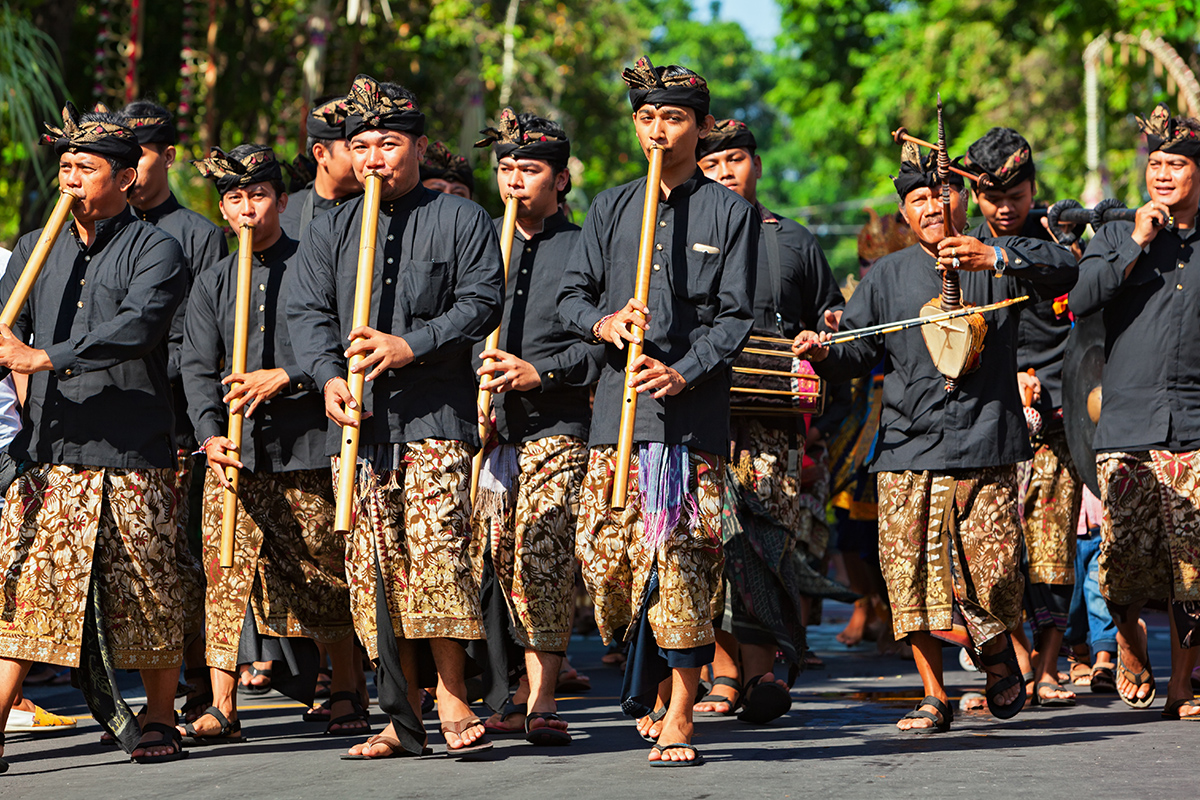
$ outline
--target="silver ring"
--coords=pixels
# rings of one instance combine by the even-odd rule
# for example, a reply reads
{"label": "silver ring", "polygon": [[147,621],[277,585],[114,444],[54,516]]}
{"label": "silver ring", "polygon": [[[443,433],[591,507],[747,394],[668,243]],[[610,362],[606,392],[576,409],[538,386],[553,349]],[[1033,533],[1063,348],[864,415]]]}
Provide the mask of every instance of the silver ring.
{"label": "silver ring", "polygon": [[952,260],[952,267],[956,269],[960,268],[960,260],[956,257],[955,256]]}

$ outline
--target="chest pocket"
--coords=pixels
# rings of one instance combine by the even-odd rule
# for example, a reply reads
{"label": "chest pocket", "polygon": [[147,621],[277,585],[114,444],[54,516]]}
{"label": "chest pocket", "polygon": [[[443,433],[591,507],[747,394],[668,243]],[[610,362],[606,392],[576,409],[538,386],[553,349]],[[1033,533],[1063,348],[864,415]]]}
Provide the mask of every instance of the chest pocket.
{"label": "chest pocket", "polygon": [[718,280],[721,267],[721,255],[717,253],[704,253],[689,249],[686,253],[685,266],[685,274],[676,280],[677,291],[681,285],[688,300],[698,305],[705,306],[715,305],[717,301]]}
{"label": "chest pocket", "polygon": [[408,310],[411,318],[431,319],[445,313],[453,302],[453,274],[448,262],[442,261],[428,261],[408,260],[402,267],[399,280],[403,295],[402,303]]}

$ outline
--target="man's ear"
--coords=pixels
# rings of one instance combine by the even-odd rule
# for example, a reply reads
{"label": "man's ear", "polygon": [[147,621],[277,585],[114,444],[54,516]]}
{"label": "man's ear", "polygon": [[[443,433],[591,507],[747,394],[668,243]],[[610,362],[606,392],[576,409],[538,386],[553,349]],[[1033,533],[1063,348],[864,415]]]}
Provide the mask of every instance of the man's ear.
{"label": "man's ear", "polygon": [[167,169],[169,169],[174,165],[177,155],[175,145],[170,145],[164,150],[163,154],[164,162]]}
{"label": "man's ear", "polygon": [[755,179],[761,179],[763,174],[762,161],[761,156],[756,154],[753,158],[754,173]]}
{"label": "man's ear", "polygon": [[563,191],[566,187],[570,179],[569,169],[564,168],[556,175],[555,182],[555,189],[559,192]]}
{"label": "man's ear", "polygon": [[277,200],[277,209],[279,213],[283,213],[288,205],[289,195],[285,192],[278,195]]}
{"label": "man's ear", "polygon": [[427,136],[423,135],[416,139],[415,145],[419,162],[424,160],[429,141]]}
{"label": "man's ear", "polygon": [[716,120],[712,114],[708,114],[701,122],[699,126],[699,138],[705,138],[711,131],[715,125]]}
{"label": "man's ear", "polygon": [[116,174],[116,180],[120,191],[124,193],[129,191],[136,179],[137,175],[137,171],[135,167],[124,167]]}

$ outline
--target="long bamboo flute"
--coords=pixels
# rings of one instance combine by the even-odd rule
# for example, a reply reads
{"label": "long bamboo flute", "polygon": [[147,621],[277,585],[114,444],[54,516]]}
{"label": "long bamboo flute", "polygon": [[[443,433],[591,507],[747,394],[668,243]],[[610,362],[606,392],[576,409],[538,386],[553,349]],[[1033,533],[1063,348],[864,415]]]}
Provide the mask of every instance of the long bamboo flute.
{"label": "long bamboo flute", "polygon": [[[627,343],[627,356],[611,507],[616,510],[623,510],[626,505],[630,464],[632,453],[638,394],[629,384],[632,373],[631,367],[643,353],[644,330],[637,341]],[[634,298],[645,304],[648,300],[655,232],[657,220],[663,153],[661,148],[653,144],[650,151],[635,286]]]}
{"label": "long bamboo flute", "polygon": [[[356,355],[350,359],[347,381],[355,406],[344,411],[357,424],[343,426],[338,475],[334,530],[346,535],[352,530],[355,495],[355,482],[360,436],[365,380],[365,373],[353,369],[366,356]],[[376,173],[370,172],[366,175],[355,292],[351,328],[370,325],[378,219],[381,198],[382,178]]]}
{"label": "long bamboo flute", "polygon": [[[231,372],[235,374],[245,373],[246,368],[252,269],[253,265],[253,225],[243,224],[238,231],[239,246],[236,279],[236,293],[234,323],[234,337],[231,358]],[[224,489],[222,525],[219,553],[219,565],[227,570],[233,566],[238,499],[237,495],[240,471],[237,467],[230,465],[225,468],[226,478],[231,488]],[[232,441],[236,452],[241,453],[244,416],[240,411],[229,415],[227,437]],[[234,381],[230,386],[230,390],[236,390],[242,383]]]}
{"label": "long bamboo flute", "polygon": [[40,273],[51,250],[72,210],[76,196],[63,190],[27,261],[15,286],[0,315],[0,323],[10,328],[16,321]]}
{"label": "long bamboo flute", "polygon": [[[825,344],[840,344],[871,336],[895,332],[928,324],[935,324],[975,313],[984,313],[1000,309],[1029,300],[1028,294],[981,306],[966,307],[926,317],[919,317],[851,330],[836,334]],[[771,355],[789,358],[795,357],[791,352],[746,347],[743,352],[759,355]],[[774,337],[750,336],[751,341],[791,345],[794,340]]]}
{"label": "long bamboo flute", "polygon": [[[480,447],[473,459],[470,489],[470,499],[473,507],[477,493],[479,480],[482,467],[487,436],[490,427],[487,423],[491,413],[492,392],[483,388],[483,384],[492,378],[492,373],[487,371],[496,364],[492,358],[484,361],[485,371],[481,378],[477,404],[483,420],[479,425]],[[511,192],[506,198],[500,241],[505,285],[506,289],[515,235],[518,205],[518,199]],[[499,347],[500,328],[498,324],[485,340],[485,349],[495,349]]]}

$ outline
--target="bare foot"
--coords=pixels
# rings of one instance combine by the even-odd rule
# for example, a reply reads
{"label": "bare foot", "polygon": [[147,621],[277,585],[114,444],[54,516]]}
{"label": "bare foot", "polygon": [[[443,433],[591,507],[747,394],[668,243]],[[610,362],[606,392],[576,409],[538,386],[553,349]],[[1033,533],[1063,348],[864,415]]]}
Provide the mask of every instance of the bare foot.
{"label": "bare foot", "polygon": [[[636,727],[639,733],[644,737],[656,739],[660,736],[663,724],[663,719],[653,720],[650,715],[637,719]],[[663,709],[661,705],[655,709],[656,713]]]}
{"label": "bare foot", "polygon": [[[474,716],[468,704],[444,690],[438,693],[438,712],[440,721],[444,724],[470,718]],[[466,729],[460,734],[449,732],[444,732],[447,748],[451,751],[472,745],[484,736],[486,731],[482,721]]]}
{"label": "bare foot", "polygon": [[[693,707],[694,713],[712,713],[729,714],[737,704],[740,693],[736,688],[717,683],[707,694],[720,696],[728,699],[721,701],[697,702]],[[716,676],[720,677],[727,677],[737,680],[737,676]]]}
{"label": "bare foot", "polygon": [[851,616],[844,629],[834,638],[848,647],[853,647],[863,640],[864,633],[869,617],[869,606],[863,599],[855,602]]}
{"label": "bare foot", "polygon": [[363,756],[369,758],[384,758],[390,756],[395,752],[395,748],[382,740],[389,740],[396,741],[398,738],[393,724],[389,723],[381,734],[353,747],[348,750],[348,755]]}
{"label": "bare foot", "polygon": [[[1149,671],[1149,666],[1146,659],[1137,655],[1129,644],[1122,645],[1121,638],[1118,633],[1118,647],[1120,652],[1119,659],[1124,669],[1118,669],[1116,674],[1117,678],[1116,683],[1118,692],[1123,698],[1142,700],[1149,696],[1152,688],[1148,682],[1138,686],[1128,679],[1127,672],[1137,676],[1144,670]],[[1140,637],[1137,646],[1144,655],[1147,651],[1147,642],[1146,625],[1144,621],[1139,619]]]}
{"label": "bare foot", "polygon": [[[350,700],[338,700],[330,704],[328,716],[330,720],[355,713],[355,709]],[[343,723],[329,724],[330,732],[356,730],[367,730],[371,727],[368,721],[360,717]]]}
{"label": "bare foot", "polygon": [[[681,718],[675,720],[669,712],[667,716],[662,720],[663,726],[659,737],[663,742],[671,744],[680,743],[690,743],[694,732],[694,724]],[[696,755],[694,751],[683,748],[676,748],[660,752],[652,749],[648,756],[648,761],[666,760],[671,761],[693,761]]]}

